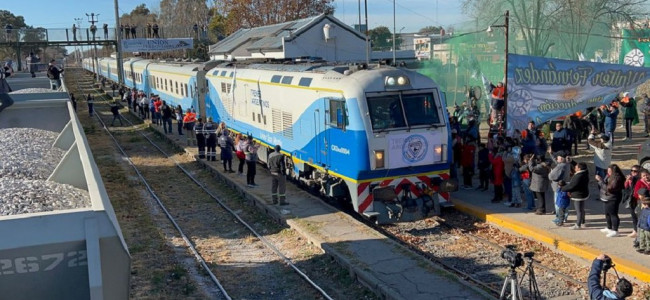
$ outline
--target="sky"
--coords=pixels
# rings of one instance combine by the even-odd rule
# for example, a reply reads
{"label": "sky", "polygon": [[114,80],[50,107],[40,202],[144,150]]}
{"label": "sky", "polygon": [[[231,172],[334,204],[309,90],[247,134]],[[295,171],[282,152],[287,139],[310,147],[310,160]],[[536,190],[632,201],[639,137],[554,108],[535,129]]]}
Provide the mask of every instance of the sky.
{"label": "sky", "polygon": [[[26,24],[36,27],[42,27],[50,29],[71,27],[76,18],[83,18],[82,27],[89,27],[89,18],[85,15],[92,13],[99,14],[98,18],[99,24],[108,23],[111,28],[115,21],[114,0],[108,0],[30,0],[29,5],[25,5],[23,1],[11,0],[3,0],[0,9],[9,11],[15,15],[24,16]],[[395,0],[395,31],[405,33],[416,32],[423,27],[431,25],[448,27],[456,25],[468,20],[461,12],[459,1],[451,0]],[[393,0],[368,0],[368,24],[371,29],[380,26],[385,26],[393,31]],[[334,0],[335,16],[348,25],[358,24],[359,14],[359,0]],[[138,5],[143,3],[153,12],[157,12],[160,0],[119,0],[119,15],[131,12]],[[362,23],[366,23],[363,13],[364,1],[361,1]]]}

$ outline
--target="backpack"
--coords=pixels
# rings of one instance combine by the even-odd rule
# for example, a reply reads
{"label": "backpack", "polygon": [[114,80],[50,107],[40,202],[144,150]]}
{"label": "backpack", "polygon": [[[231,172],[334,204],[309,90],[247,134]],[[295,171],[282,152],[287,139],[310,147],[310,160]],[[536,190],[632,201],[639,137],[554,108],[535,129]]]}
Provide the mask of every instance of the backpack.
{"label": "backpack", "polygon": [[47,77],[50,79],[55,79],[55,77],[52,71],[53,66],[49,66],[51,67],[48,67],[47,72]]}
{"label": "backpack", "polygon": [[227,146],[227,142],[228,140],[226,135],[223,134],[219,137],[218,142],[218,143],[220,147],[225,149]]}

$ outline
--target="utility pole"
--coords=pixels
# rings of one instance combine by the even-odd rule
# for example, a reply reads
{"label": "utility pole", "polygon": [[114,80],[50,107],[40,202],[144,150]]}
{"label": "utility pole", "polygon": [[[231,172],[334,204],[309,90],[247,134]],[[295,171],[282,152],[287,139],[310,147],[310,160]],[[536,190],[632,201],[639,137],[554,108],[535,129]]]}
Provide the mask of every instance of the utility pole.
{"label": "utility pole", "polygon": [[122,85],[124,84],[123,71],[123,67],[121,45],[121,35],[119,31],[120,25],[118,5],[118,0],[114,0],[115,16],[116,20],[115,27],[116,42],[117,64],[118,80],[118,84]]}
{"label": "utility pole", "polygon": [[[86,16],[90,18],[89,23],[91,23],[91,25],[90,30],[93,36],[92,40],[94,41],[95,39],[96,28],[95,24],[99,21],[94,18],[99,16],[99,14],[91,13],[90,15],[86,12]],[[93,44],[93,68],[94,74],[97,74],[97,69],[96,65],[98,65],[97,58],[97,49],[95,44]],[[97,79],[99,79],[98,76]]]}
{"label": "utility pole", "polygon": [[393,0],[393,36],[392,36],[393,60],[392,65],[394,66],[398,65],[396,63],[396,43],[395,38],[396,40],[396,15],[395,4],[395,0]]}

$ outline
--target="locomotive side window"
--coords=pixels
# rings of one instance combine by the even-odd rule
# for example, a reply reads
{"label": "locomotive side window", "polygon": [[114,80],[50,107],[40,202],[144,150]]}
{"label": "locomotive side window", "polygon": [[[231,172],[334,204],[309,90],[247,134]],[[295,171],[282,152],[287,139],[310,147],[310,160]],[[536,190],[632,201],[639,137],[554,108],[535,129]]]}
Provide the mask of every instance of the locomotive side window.
{"label": "locomotive side window", "polygon": [[271,82],[274,83],[280,83],[282,76],[280,75],[273,75],[271,79]]}
{"label": "locomotive side window", "polygon": [[220,76],[224,76],[225,78],[227,71],[226,72],[225,70],[221,72],[220,75]]}
{"label": "locomotive side window", "polygon": [[299,82],[299,86],[303,86],[308,87],[311,85],[312,79],[313,78],[302,77],[304,78],[300,78]]}
{"label": "locomotive side window", "polygon": [[407,122],[409,126],[439,124],[440,120],[432,93],[422,94],[402,95],[402,101],[406,112]]}
{"label": "locomotive side window", "polygon": [[329,117],[330,125],[337,128],[344,129],[349,122],[347,118],[346,110],[344,101],[329,99]]}
{"label": "locomotive side window", "polygon": [[395,128],[406,127],[406,122],[398,93],[393,95],[389,95],[376,97],[367,97],[368,110],[373,130],[379,130]]}

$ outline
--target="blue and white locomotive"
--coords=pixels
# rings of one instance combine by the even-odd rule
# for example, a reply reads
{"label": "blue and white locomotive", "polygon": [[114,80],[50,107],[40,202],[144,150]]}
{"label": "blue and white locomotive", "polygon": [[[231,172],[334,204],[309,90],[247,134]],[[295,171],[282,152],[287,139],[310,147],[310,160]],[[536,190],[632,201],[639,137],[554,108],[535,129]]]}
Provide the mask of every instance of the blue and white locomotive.
{"label": "blue and white locomotive", "polygon": [[[448,184],[451,159],[450,142],[450,130],[443,97],[438,85],[426,76],[406,69],[383,66],[368,67],[364,65],[248,64],[225,63],[201,66],[190,64],[179,66],[145,60],[135,62],[144,65],[140,74],[143,84],[135,86],[147,93],[156,93],[169,103],[179,104],[185,109],[194,106],[204,117],[209,116],[220,122],[224,121],[232,131],[251,135],[265,146],[259,150],[259,158],[264,163],[276,144],[280,144],[288,166],[287,176],[318,191],[324,196],[349,201],[356,212],[379,223],[420,220],[433,212],[439,201],[443,204],[448,201]],[[173,93],[163,92],[165,86],[171,86]]]}

